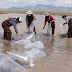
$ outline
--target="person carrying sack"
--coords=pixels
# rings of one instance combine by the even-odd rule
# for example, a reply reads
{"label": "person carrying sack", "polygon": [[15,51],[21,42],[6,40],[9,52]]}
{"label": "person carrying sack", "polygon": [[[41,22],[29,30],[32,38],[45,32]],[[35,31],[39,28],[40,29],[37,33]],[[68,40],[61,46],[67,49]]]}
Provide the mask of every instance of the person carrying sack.
{"label": "person carrying sack", "polygon": [[27,12],[25,13],[27,13],[26,18],[26,26],[28,30],[28,32],[35,32],[36,34],[36,29],[34,24],[33,21],[37,19],[35,18],[32,11],[30,10]]}
{"label": "person carrying sack", "polygon": [[54,16],[52,16],[46,12],[44,15],[45,17],[45,23],[43,29],[45,28],[47,21],[49,25],[50,23],[51,25],[52,31],[52,35],[54,35],[55,27],[55,19],[52,17]]}
{"label": "person carrying sack", "polygon": [[67,34],[68,38],[72,38],[72,18],[69,19],[66,15],[63,15],[62,17],[66,22],[63,23],[63,25],[68,24],[68,30]]}
{"label": "person carrying sack", "polygon": [[22,39],[18,32],[16,25],[16,24],[21,23],[21,18],[20,17],[16,18],[12,18],[12,17],[2,22],[2,27],[4,30],[4,39],[11,40],[11,37],[12,33],[9,27],[13,26],[15,31],[18,36],[20,40]]}

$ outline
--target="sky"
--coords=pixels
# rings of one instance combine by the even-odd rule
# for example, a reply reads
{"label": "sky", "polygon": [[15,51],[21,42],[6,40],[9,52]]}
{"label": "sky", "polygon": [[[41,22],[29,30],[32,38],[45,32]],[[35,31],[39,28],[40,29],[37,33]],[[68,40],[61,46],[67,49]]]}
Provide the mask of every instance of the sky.
{"label": "sky", "polygon": [[30,6],[34,6],[38,4],[49,5],[59,6],[68,7],[72,7],[72,0],[0,0],[0,8],[4,8],[17,7],[21,7]]}

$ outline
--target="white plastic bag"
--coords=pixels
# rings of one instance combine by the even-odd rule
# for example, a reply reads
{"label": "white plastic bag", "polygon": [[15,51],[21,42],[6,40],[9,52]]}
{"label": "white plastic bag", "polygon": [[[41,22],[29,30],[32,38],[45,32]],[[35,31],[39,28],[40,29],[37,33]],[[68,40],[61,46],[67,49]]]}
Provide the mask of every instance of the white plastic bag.
{"label": "white plastic bag", "polygon": [[0,53],[0,61],[3,57],[4,58],[8,57],[6,54],[2,53]]}
{"label": "white plastic bag", "polygon": [[66,35],[68,30],[68,24],[62,25],[64,24],[60,24],[59,27],[59,35]]}
{"label": "white plastic bag", "polygon": [[24,68],[20,65],[11,59],[9,58],[4,58],[0,60],[0,72],[27,72],[25,68]]}
{"label": "white plastic bag", "polygon": [[28,43],[30,44],[26,44],[24,47],[25,49],[29,49],[36,48],[38,47],[36,46],[32,43]]}
{"label": "white plastic bag", "polygon": [[44,44],[40,41],[33,42],[33,44],[39,49],[43,49],[44,48]]}
{"label": "white plastic bag", "polygon": [[35,49],[31,49],[31,50],[24,53],[26,55],[30,56],[34,58],[38,57],[42,57],[47,56],[45,55],[47,54],[42,51],[38,49],[34,48]]}
{"label": "white plastic bag", "polygon": [[23,39],[21,40],[15,42],[15,43],[21,46],[25,46],[27,44],[31,43],[31,41],[27,39]]}
{"label": "white plastic bag", "polygon": [[50,35],[51,33],[51,23],[49,23],[48,26],[47,30],[47,34]]}
{"label": "white plastic bag", "polygon": [[51,24],[48,24],[43,30],[43,34],[50,35],[51,33]]}
{"label": "white plastic bag", "polygon": [[8,54],[10,58],[11,58],[20,64],[26,67],[31,67],[35,64],[33,64],[33,60],[32,57],[30,57],[26,55],[22,54],[24,53],[16,52],[10,52],[6,53]]}
{"label": "white plastic bag", "polygon": [[35,36],[35,32],[28,34],[23,37],[23,39],[27,39],[33,42],[36,41]]}

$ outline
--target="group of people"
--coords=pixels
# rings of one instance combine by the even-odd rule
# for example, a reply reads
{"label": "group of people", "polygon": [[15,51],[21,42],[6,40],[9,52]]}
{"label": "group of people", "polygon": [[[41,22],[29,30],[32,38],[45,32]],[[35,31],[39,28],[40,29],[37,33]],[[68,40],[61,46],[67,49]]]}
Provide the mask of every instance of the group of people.
{"label": "group of people", "polygon": [[[14,18],[11,17],[6,20],[2,22],[2,26],[4,30],[4,39],[9,40],[11,40],[11,37],[12,33],[9,27],[13,26],[15,31],[18,36],[20,40],[22,39],[19,33],[18,32],[16,25],[16,24],[21,23],[22,23],[22,21],[20,17]],[[35,32],[36,34],[36,29],[34,24],[33,21],[36,20],[35,16],[34,16],[32,11],[30,9],[27,13],[26,11],[27,15],[26,16],[26,27],[28,30],[28,32]],[[52,31],[52,35],[54,35],[55,29],[55,21],[54,17],[46,12],[44,15],[45,17],[45,23],[43,29],[45,28],[47,21],[49,26],[50,25],[51,25]],[[71,38],[72,36],[72,18],[69,19],[69,17],[68,19],[66,15],[64,15],[63,14],[62,18],[67,21],[64,23],[63,24],[63,25],[68,24],[68,33],[67,31],[68,38]]]}

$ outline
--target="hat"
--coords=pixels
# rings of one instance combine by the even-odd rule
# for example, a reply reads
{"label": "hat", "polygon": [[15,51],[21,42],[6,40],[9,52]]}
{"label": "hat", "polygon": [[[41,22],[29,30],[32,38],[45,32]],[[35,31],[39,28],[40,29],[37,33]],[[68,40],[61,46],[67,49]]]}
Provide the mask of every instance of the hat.
{"label": "hat", "polygon": [[49,12],[45,12],[44,16],[46,16],[44,17],[51,15],[47,13]]}
{"label": "hat", "polygon": [[17,19],[21,24],[22,20],[20,17],[17,17]]}
{"label": "hat", "polygon": [[63,15],[62,18],[67,17],[66,15]]}
{"label": "hat", "polygon": [[27,12],[25,13],[29,14],[33,14],[34,13],[30,10]]}

